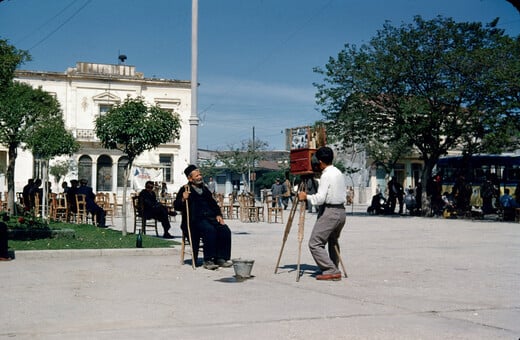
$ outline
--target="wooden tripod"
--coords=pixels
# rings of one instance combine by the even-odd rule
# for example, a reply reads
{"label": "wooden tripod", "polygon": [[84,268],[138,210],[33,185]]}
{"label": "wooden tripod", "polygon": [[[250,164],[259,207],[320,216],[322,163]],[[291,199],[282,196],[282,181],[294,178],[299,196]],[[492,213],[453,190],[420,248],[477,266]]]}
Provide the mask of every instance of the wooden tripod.
{"label": "wooden tripod", "polygon": [[[301,247],[304,235],[305,212],[306,208],[306,202],[299,200],[298,194],[296,194],[294,204],[292,205],[284,232],[281,248],[279,254],[274,273],[276,274],[278,270],[281,258],[283,251],[285,245],[292,226],[293,220],[296,213],[297,207],[299,203],[300,206],[299,220],[298,227],[298,252],[296,276],[296,282],[300,282],[299,281],[301,275],[300,270],[301,251]],[[341,257],[339,247],[335,243],[334,248],[345,277],[346,278],[348,277],[343,261]],[[300,183],[297,193],[305,189],[305,184],[306,180],[302,178],[302,183]]]}

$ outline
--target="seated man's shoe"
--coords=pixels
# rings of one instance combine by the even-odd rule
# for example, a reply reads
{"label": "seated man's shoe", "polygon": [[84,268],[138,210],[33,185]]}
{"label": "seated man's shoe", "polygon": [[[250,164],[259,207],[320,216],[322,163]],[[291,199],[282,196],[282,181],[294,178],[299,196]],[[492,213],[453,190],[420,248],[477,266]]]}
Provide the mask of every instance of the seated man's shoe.
{"label": "seated man's shoe", "polygon": [[177,212],[175,211],[169,211],[168,214],[170,216],[177,216]]}
{"label": "seated man's shoe", "polygon": [[203,266],[206,269],[210,270],[214,270],[218,269],[219,266],[212,261],[204,261]]}
{"label": "seated man's shoe", "polygon": [[217,259],[217,265],[220,267],[228,268],[229,267],[233,266],[233,265],[232,261],[228,260],[221,259]]}
{"label": "seated man's shoe", "polygon": [[163,236],[163,238],[168,239],[174,239],[174,236],[169,233],[170,232],[165,232]]}
{"label": "seated man's shoe", "polygon": [[341,279],[342,274],[341,273],[338,273],[334,274],[321,274],[316,276],[316,279],[319,280],[336,281],[340,281]]}

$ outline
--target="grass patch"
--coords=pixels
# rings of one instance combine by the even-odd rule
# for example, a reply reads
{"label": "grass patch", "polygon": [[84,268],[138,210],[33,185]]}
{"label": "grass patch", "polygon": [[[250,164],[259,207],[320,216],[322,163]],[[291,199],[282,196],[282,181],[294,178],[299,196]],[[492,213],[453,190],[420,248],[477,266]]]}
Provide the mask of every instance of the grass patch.
{"label": "grass patch", "polygon": [[[103,249],[132,248],[136,248],[136,235],[129,233],[124,237],[120,231],[104,228],[98,228],[92,225],[80,224],[52,223],[48,226],[52,229],[70,229],[74,230],[74,237],[57,238],[48,238],[32,240],[9,240],[9,247],[15,251],[28,250],[47,250],[70,249]],[[153,236],[143,235],[143,248],[166,248],[180,244],[179,242],[168,240]]]}

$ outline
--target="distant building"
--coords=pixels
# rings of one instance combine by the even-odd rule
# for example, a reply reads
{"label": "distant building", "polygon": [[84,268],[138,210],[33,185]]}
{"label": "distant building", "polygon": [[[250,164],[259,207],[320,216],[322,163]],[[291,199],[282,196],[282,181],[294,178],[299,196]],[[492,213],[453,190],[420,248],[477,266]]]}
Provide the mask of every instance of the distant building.
{"label": "distant building", "polygon": [[[76,66],[63,72],[33,71],[20,70],[15,72],[15,81],[26,83],[35,88],[39,87],[57,98],[60,103],[66,128],[70,130],[81,145],[81,150],[70,159],[77,167],[77,171],[68,175],[64,180],[76,178],[86,178],[95,191],[121,191],[123,186],[123,167],[128,161],[127,157],[117,150],[107,150],[102,147],[94,132],[94,122],[96,117],[109,111],[111,107],[124,101],[124,98],[141,96],[149,105],[157,105],[166,110],[179,114],[181,121],[180,139],[170,141],[153,150],[145,152],[135,160],[131,176],[130,188],[138,189],[146,179],[167,182],[170,192],[176,191],[186,181],[183,171],[190,159],[190,131],[189,120],[191,109],[191,81],[165,79],[145,78],[143,74],[135,71],[135,66],[78,62]],[[28,178],[41,177],[39,164],[30,152],[19,150],[15,172],[15,191],[21,191]],[[0,147],[0,164],[7,164],[8,159],[6,147]],[[59,190],[51,177],[54,192]]]}
{"label": "distant building", "polygon": [[[214,175],[212,176],[216,183],[216,192],[227,196],[235,190],[238,192],[251,191],[254,189],[256,197],[260,197],[260,188],[251,182],[251,186],[247,187],[249,183],[244,183],[240,173],[238,174],[231,171],[222,163],[217,162],[215,166],[216,170]],[[268,172],[279,171],[283,168],[288,168],[289,152],[284,150],[282,151],[264,151],[258,151],[261,155],[261,159],[256,162],[254,169],[254,175],[251,174],[251,177],[259,178],[264,174]],[[203,166],[209,162],[216,162],[219,151],[200,149],[198,151],[198,164]],[[206,173],[205,177],[209,177]]]}

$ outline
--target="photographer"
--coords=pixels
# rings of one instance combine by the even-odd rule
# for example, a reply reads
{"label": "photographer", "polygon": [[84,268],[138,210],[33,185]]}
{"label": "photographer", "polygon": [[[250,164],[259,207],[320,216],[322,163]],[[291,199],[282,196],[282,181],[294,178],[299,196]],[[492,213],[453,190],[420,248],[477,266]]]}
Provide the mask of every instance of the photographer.
{"label": "photographer", "polygon": [[[332,163],[334,155],[332,149],[328,147],[321,147],[316,151],[315,155],[319,163],[318,168],[322,172],[318,189],[316,194],[310,195],[302,191],[298,193],[299,200],[307,200],[309,204],[320,206],[317,219],[310,236],[309,247],[311,253],[316,263],[323,272],[315,277],[318,280],[332,280],[336,281],[341,280],[341,273],[338,267],[338,258],[335,248],[336,245],[339,250],[338,240],[346,219],[345,209],[346,185],[343,174]],[[328,254],[325,248],[325,244],[328,244]]]}

